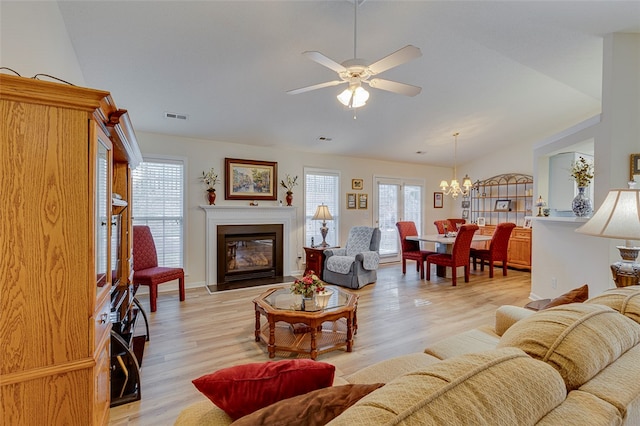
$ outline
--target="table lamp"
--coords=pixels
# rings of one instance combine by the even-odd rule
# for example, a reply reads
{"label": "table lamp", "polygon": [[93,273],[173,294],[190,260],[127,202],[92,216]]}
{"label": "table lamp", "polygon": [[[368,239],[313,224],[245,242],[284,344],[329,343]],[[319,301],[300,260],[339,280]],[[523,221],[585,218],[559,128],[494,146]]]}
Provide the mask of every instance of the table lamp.
{"label": "table lamp", "polygon": [[538,212],[537,216],[539,217],[543,216],[542,210],[543,209],[541,208],[546,206],[546,202],[544,200],[541,195],[540,195],[536,203],[536,207],[538,207]]}
{"label": "table lamp", "polygon": [[623,260],[611,265],[612,276],[617,287],[625,287],[631,285],[636,285],[640,283],[640,266],[636,261],[640,247],[632,246],[631,240],[640,240],[640,190],[634,189],[612,189],[609,193],[603,203],[594,215],[582,226],[575,231],[583,234],[607,238],[624,239],[626,245],[617,247]]}
{"label": "table lamp", "polygon": [[311,220],[322,220],[322,226],[320,229],[323,240],[322,239],[321,247],[327,247],[326,238],[328,231],[326,224],[326,220],[334,220],[329,211],[328,206],[322,204],[317,207],[316,211]]}

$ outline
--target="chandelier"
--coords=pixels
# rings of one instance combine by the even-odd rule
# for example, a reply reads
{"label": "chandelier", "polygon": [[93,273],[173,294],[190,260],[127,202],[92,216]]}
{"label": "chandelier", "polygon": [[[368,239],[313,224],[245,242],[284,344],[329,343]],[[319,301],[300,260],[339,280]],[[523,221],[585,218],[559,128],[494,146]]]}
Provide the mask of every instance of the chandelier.
{"label": "chandelier", "polygon": [[468,196],[473,185],[468,175],[463,178],[462,186],[461,187],[457,179],[457,139],[459,132],[453,133],[454,139],[454,173],[453,178],[449,184],[446,180],[441,180],[440,186],[445,195],[451,195],[453,199],[456,199],[459,195]]}

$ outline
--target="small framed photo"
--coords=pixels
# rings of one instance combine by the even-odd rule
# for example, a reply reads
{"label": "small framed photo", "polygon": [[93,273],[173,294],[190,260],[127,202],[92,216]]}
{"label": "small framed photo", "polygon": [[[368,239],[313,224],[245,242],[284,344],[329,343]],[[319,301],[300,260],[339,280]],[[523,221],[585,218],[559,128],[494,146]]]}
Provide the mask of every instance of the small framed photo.
{"label": "small framed photo", "polygon": [[511,200],[507,199],[500,199],[495,201],[494,211],[501,212],[506,212],[511,211]]}
{"label": "small framed photo", "polygon": [[363,179],[352,179],[352,189],[355,190],[363,190]]}
{"label": "small framed photo", "polygon": [[525,218],[524,221],[523,228],[531,228],[532,226],[532,219],[530,218]]}
{"label": "small framed photo", "polygon": [[480,227],[484,227],[486,224],[485,218],[483,217],[478,217],[477,220],[477,225]]}
{"label": "small framed photo", "polygon": [[364,194],[360,193],[362,194],[357,194],[358,196],[358,209],[367,209],[368,207],[368,194]]}
{"label": "small framed photo", "polygon": [[464,209],[468,209],[470,206],[470,201],[468,200],[463,200],[461,206]]}
{"label": "small framed photo", "polygon": [[640,182],[640,154],[631,154],[630,157],[630,179],[631,181],[636,180],[636,182]]}
{"label": "small framed photo", "polygon": [[469,217],[469,211],[468,209],[464,209],[462,212],[462,218],[464,219],[468,219]]}
{"label": "small framed photo", "polygon": [[346,206],[347,209],[355,209],[357,208],[357,204],[356,193],[347,193],[346,196],[347,197]]}
{"label": "small framed photo", "polygon": [[433,204],[434,202],[434,208],[443,208],[443,192],[434,192],[434,199]]}

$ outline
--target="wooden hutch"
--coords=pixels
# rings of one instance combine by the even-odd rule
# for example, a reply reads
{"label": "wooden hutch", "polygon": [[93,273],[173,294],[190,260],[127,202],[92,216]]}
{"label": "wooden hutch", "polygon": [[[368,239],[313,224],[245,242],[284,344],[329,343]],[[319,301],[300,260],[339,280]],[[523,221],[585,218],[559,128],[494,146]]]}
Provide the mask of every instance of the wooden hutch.
{"label": "wooden hutch", "polygon": [[[511,173],[498,175],[484,180],[475,182],[471,192],[471,221],[481,225],[478,232],[483,235],[493,235],[497,224],[504,222],[512,222],[517,225],[513,230],[509,241],[508,256],[508,266],[531,270],[531,229],[523,227],[526,222],[524,218],[533,214],[533,178],[529,175]],[[488,247],[488,243],[474,243],[474,248],[480,245]]]}
{"label": "wooden hutch", "polygon": [[[0,231],[2,250],[0,292],[0,395],[2,402],[0,424],[42,425],[47,424],[85,425],[103,425],[108,423],[110,402],[111,328],[111,300],[113,277],[120,278],[120,285],[128,288],[132,272],[131,213],[126,207],[131,195],[131,171],[142,159],[126,110],[118,110],[108,92],[14,76],[0,74],[0,116],[2,121],[0,143],[0,186],[4,203]],[[120,227],[112,225],[112,214],[118,210]],[[112,206],[112,192],[121,196],[116,209]]]}

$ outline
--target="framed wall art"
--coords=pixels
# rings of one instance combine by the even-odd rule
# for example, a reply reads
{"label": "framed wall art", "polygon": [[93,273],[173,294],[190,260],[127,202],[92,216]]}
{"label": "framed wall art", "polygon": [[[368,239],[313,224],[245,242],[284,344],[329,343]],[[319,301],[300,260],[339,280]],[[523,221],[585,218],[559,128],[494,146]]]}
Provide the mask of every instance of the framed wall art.
{"label": "framed wall art", "polygon": [[462,218],[464,219],[468,219],[469,217],[469,211],[468,209],[464,209],[463,211],[462,209]]}
{"label": "framed wall art", "polygon": [[358,198],[358,209],[367,209],[368,207],[368,194],[366,194],[360,193],[362,194],[357,194]]}
{"label": "framed wall art", "polygon": [[470,206],[470,201],[468,200],[463,200],[461,203],[461,207],[464,209],[468,209]]}
{"label": "framed wall art", "polygon": [[434,192],[434,208],[443,208],[443,192]]}
{"label": "framed wall art", "polygon": [[532,226],[532,219],[530,218],[526,218],[524,219],[523,228],[531,228]]}
{"label": "framed wall art", "polygon": [[232,200],[277,200],[277,162],[260,161],[229,158],[225,158],[225,199]]}
{"label": "framed wall art", "polygon": [[352,179],[352,189],[355,190],[363,190],[363,179]]}
{"label": "framed wall art", "polygon": [[477,220],[477,225],[480,227],[484,227],[486,223],[486,221],[484,217],[478,217]]}
{"label": "framed wall art", "polygon": [[633,181],[635,180],[636,182],[640,183],[640,154],[631,154],[630,157],[630,180]]}
{"label": "framed wall art", "polygon": [[346,208],[349,209],[356,209],[357,207],[357,202],[356,193],[347,193],[346,196],[347,200],[346,201]]}
{"label": "framed wall art", "polygon": [[496,200],[495,204],[494,211],[501,212],[506,212],[511,211],[511,200],[507,199],[498,199],[500,200]]}

